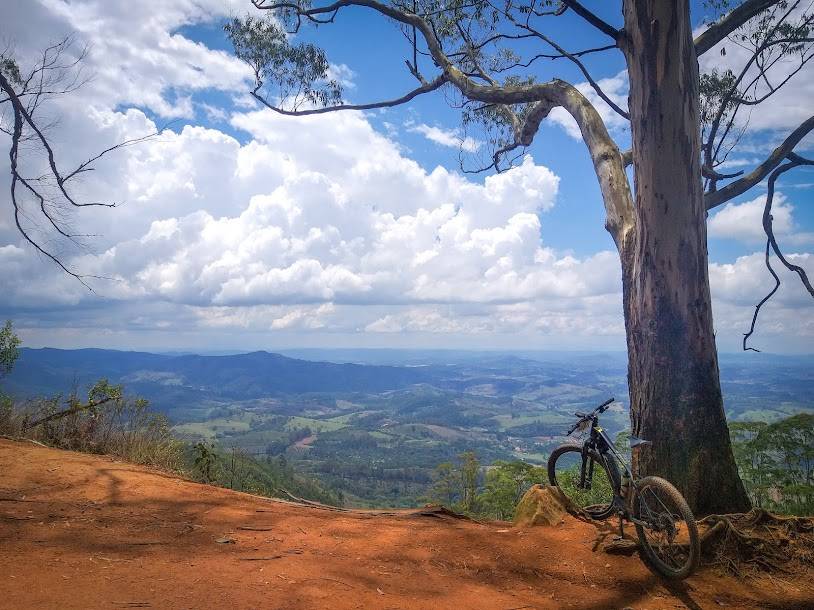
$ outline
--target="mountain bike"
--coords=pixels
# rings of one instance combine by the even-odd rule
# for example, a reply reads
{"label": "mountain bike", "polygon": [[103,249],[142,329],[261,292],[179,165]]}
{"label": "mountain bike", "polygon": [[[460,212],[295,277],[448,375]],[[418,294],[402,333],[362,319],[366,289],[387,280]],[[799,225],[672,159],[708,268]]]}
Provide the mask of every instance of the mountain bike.
{"label": "mountain bike", "polygon": [[[619,531],[617,539],[624,539],[623,522],[627,521],[634,525],[639,539],[639,553],[645,564],[652,570],[669,579],[679,580],[688,577],[696,568],[700,559],[700,544],[696,522],[686,501],[677,489],[665,479],[654,476],[640,478],[633,476],[631,469],[604,429],[599,424],[599,416],[615,401],[612,397],[589,413],[575,413],[579,420],[566,434],[589,430],[589,437],[581,444],[565,444],[554,450],[548,461],[548,475],[550,484],[558,487],[574,505],[595,520],[604,520],[615,514],[619,517]],[[631,437],[631,450],[651,442]]]}

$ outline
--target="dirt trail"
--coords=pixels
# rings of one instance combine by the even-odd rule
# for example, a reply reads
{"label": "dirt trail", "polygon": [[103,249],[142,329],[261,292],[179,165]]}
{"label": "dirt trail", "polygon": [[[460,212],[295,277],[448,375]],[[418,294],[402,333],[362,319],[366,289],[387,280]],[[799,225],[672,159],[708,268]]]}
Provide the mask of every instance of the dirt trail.
{"label": "dirt trail", "polygon": [[480,524],[447,516],[423,517],[419,511],[345,513],[278,502],[198,484],[107,458],[38,447],[0,439],[0,608],[318,608],[593,609],[739,608],[798,609],[814,607],[813,574],[744,582],[706,570],[680,585],[666,585],[647,570],[636,557],[614,557],[593,549],[600,534],[595,527],[569,518],[560,527],[519,530],[502,523]]}

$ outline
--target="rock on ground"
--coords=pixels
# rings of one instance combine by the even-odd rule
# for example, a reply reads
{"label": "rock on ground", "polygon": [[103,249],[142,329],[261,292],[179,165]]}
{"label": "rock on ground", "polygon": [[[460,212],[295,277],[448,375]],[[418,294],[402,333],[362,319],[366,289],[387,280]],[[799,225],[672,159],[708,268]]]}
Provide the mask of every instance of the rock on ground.
{"label": "rock on ground", "polygon": [[553,526],[561,524],[568,513],[574,510],[568,498],[555,486],[545,486],[536,484],[529,489],[521,500],[516,509],[514,520],[514,524],[519,527],[544,526]]}

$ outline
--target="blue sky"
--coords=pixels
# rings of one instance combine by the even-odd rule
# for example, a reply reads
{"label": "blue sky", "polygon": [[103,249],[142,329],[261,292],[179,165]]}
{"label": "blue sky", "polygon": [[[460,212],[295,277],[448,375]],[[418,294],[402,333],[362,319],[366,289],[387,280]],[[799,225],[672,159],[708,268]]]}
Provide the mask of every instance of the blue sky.
{"label": "blue sky", "polygon": [[[322,46],[333,63],[347,65],[354,73],[353,88],[347,91],[347,97],[354,103],[393,98],[414,88],[417,82],[404,66],[404,59],[411,55],[411,46],[392,26],[368,10],[352,9],[332,27],[303,28],[300,38]],[[536,162],[551,168],[562,178],[557,207],[546,214],[546,225],[552,229],[545,239],[551,246],[583,256],[602,248],[613,248],[612,240],[604,228],[604,212],[592,165],[582,142],[569,136],[558,126],[544,124],[539,137],[530,150]],[[445,101],[443,92],[415,99],[409,105],[369,114],[371,123],[386,133],[385,123],[400,125],[408,121],[451,129],[460,126],[460,112]],[[429,170],[439,165],[452,169],[459,167],[458,148],[440,146],[418,133],[401,130],[397,140],[410,151],[409,156]],[[217,22],[179,27],[180,34],[214,49],[231,50],[231,45]],[[555,77],[574,82],[585,80],[570,62],[550,62],[533,71],[541,81]],[[566,17],[569,41],[575,50],[597,42],[597,34],[580,19]],[[611,51],[598,55],[593,63],[599,75],[612,76],[625,69],[621,53]],[[201,92],[201,99],[210,103],[224,102],[209,92]],[[246,139],[246,134],[234,132],[237,138]],[[620,145],[629,139],[621,134]]]}
{"label": "blue sky", "polygon": [[[546,214],[546,242],[553,247],[580,256],[588,255],[600,248],[613,248],[612,241],[604,228],[604,213],[591,162],[581,141],[569,136],[558,126],[544,123],[540,134],[529,150],[536,162],[550,168],[561,178],[558,205]],[[354,74],[353,88],[347,91],[350,101],[357,103],[392,98],[415,87],[415,80],[403,66],[404,59],[412,53],[410,43],[395,32],[395,28],[370,11],[353,8],[339,18],[334,26],[316,29],[304,27],[299,37],[325,48],[332,62],[350,67]],[[406,106],[369,114],[371,122],[383,131],[387,131],[384,123],[399,124],[410,120],[452,129],[460,124],[460,112],[445,102],[441,93],[418,98]],[[417,132],[402,131],[397,141],[409,149],[411,157],[429,170],[438,165],[455,169],[459,164],[458,149],[437,145]],[[803,226],[814,227],[814,189],[805,187],[813,180],[814,170],[789,173],[783,183],[786,190],[794,188],[795,202],[800,202],[794,217]],[[177,33],[213,49],[232,50],[219,22],[180,27]],[[580,18],[566,15],[562,19],[569,49],[581,49],[602,44],[602,37]],[[549,62],[536,65],[531,73],[542,81],[557,77],[572,82],[581,82],[585,79],[571,62]],[[620,52],[611,50],[591,57],[590,65],[593,73],[600,76],[613,76],[625,70],[624,59]],[[718,262],[731,262],[750,251],[734,239],[713,239],[710,243],[710,255]],[[614,25],[622,25],[613,2],[598,3],[591,9]],[[708,14],[702,2],[693,2],[694,23],[699,26]],[[221,106],[229,99],[203,91],[200,96],[203,101]],[[630,141],[625,131],[614,134],[620,147],[627,147]],[[734,201],[754,199],[756,189]],[[235,130],[234,135],[241,140],[247,136]]]}
{"label": "blue sky", "polygon": [[[90,346],[148,349],[269,349],[304,346],[376,346],[547,349],[623,349],[619,270],[592,167],[583,145],[561,114],[545,121],[521,168],[492,178],[458,174],[460,116],[440,91],[389,111],[335,115],[310,121],[272,116],[247,102],[248,72],[229,52],[221,27],[224,17],[245,11],[249,3],[213,0],[141,3],[41,0],[28,4],[0,0],[10,23],[2,29],[22,63],[51,40],[70,33],[91,46],[87,64],[95,78],[70,100],[56,100],[49,111],[62,120],[54,137],[66,166],[121,138],[141,134],[170,121],[170,131],[157,140],[117,154],[77,187],[83,195],[125,202],[116,211],[70,217],[73,224],[99,236],[76,248],[50,240],[76,269],[115,279],[95,283],[91,294],[29,250],[12,228],[6,205],[0,218],[0,260],[9,285],[0,297],[0,316],[13,318],[27,345]],[[759,185],[710,219],[710,269],[719,346],[728,352],[737,349],[755,303],[770,284],[762,265],[759,214],[764,187]],[[354,8],[330,26],[304,30],[299,39],[318,41],[347,85],[345,98],[356,103],[394,97],[416,86],[403,63],[409,46],[394,26],[364,10]],[[743,151],[730,159],[750,170],[810,107],[814,74],[807,70],[769,107],[752,116]],[[766,313],[756,339],[760,347],[776,352],[809,352],[814,329],[811,300],[789,276]],[[783,178],[776,210],[783,245],[807,270],[814,268],[814,171],[798,170]],[[611,51],[591,57],[591,73],[622,101],[627,93],[622,54]],[[578,17],[565,15],[557,24],[557,39],[573,51],[605,42]],[[577,84],[584,80],[570,63],[547,61],[535,71],[541,81],[557,77]],[[611,23],[620,24],[616,2],[597,2],[595,8]],[[607,113],[610,130],[623,148],[629,139],[624,126]],[[738,58],[713,51],[701,61],[703,70]],[[700,28],[702,14],[696,5],[693,17]],[[812,150],[811,138],[797,150]]]}

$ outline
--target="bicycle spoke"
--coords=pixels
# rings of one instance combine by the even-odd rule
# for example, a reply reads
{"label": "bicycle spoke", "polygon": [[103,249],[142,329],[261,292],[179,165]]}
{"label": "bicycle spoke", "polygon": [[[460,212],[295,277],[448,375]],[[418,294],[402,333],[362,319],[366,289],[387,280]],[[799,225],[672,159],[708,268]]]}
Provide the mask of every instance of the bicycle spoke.
{"label": "bicycle spoke", "polygon": [[676,511],[670,509],[654,488],[648,488],[642,490],[639,496],[639,512],[640,518],[645,524],[643,529],[649,545],[658,558],[672,570],[679,570],[685,565],[689,558],[689,553],[680,537],[685,528],[682,528],[682,519]]}
{"label": "bicycle spoke", "polygon": [[597,460],[593,461],[592,476],[590,461],[585,468],[585,485],[581,484],[582,451],[577,448],[557,455],[554,465],[554,482],[576,507],[584,509],[592,515],[596,515],[608,510],[613,500],[613,487],[603,464]]}

